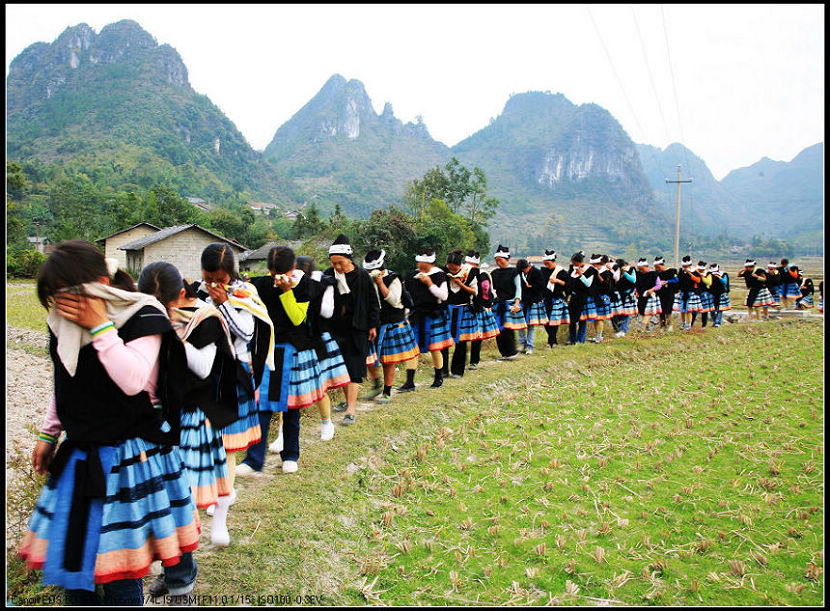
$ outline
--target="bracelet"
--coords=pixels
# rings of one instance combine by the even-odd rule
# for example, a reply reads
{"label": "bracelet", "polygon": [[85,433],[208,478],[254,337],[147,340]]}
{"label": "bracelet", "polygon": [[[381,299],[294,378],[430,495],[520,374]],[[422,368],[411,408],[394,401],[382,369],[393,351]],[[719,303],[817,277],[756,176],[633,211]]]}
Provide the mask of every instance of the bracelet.
{"label": "bracelet", "polygon": [[57,437],[41,431],[38,435],[38,439],[49,443],[54,445],[57,441]]}
{"label": "bracelet", "polygon": [[115,327],[114,322],[108,321],[105,323],[103,323],[92,329],[90,329],[90,333],[93,338],[108,330],[113,329],[114,331]]}

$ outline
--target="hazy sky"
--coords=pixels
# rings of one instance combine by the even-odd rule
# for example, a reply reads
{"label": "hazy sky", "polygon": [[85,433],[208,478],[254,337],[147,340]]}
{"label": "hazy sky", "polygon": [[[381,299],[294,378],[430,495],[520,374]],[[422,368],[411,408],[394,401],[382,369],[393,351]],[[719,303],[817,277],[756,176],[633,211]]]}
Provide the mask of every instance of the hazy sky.
{"label": "hazy sky", "polygon": [[390,101],[398,118],[411,122],[420,114],[432,137],[450,146],[478,131],[501,112],[510,94],[533,90],[559,92],[576,104],[593,102],[609,110],[634,140],[663,148],[678,140],[704,160],[717,179],[764,156],[787,162],[803,149],[824,139],[824,5],[231,5],[6,4],[6,71],[11,60],[32,42],[53,42],[65,28],[85,22],[98,32],[108,23],[127,18],[135,20],[161,44],[168,43],[179,52],[188,70],[191,87],[208,97],[233,121],[255,149],[263,150],[278,129],[313,96],[334,73],[362,81],[378,113]]}

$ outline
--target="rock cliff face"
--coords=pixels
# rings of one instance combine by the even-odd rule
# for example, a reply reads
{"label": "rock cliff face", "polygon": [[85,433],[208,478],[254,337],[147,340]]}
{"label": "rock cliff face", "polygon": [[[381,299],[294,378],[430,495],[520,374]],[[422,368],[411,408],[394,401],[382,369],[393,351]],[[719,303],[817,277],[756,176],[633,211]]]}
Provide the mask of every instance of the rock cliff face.
{"label": "rock cliff face", "polygon": [[324,211],[339,203],[347,214],[367,215],[373,209],[395,203],[403,194],[407,181],[420,177],[427,170],[449,159],[449,149],[432,139],[423,123],[403,123],[395,117],[391,104],[386,103],[380,115],[376,113],[362,83],[357,80],[347,80],[340,75],[334,75],[324,85],[319,92],[276,132],[264,153],[267,158],[278,164],[304,187],[310,199],[314,198]]}

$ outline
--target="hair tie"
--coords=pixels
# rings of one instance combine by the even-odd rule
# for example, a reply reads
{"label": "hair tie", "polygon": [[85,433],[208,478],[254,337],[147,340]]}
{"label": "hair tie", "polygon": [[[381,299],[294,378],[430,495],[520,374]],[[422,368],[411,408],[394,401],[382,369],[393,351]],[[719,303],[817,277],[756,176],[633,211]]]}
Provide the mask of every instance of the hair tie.
{"label": "hair tie", "polygon": [[105,258],[105,261],[109,277],[112,281],[119,269],[119,263],[118,259],[114,258]]}

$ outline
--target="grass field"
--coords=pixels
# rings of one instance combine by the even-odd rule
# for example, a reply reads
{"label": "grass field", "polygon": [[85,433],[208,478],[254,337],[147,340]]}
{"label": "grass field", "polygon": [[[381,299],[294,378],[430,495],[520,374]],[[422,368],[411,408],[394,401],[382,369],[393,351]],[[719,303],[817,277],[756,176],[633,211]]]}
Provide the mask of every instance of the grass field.
{"label": "grass field", "polygon": [[[643,338],[636,335],[604,344],[563,347],[508,363],[495,363],[492,349],[485,351],[486,366],[435,391],[422,386],[412,395],[393,396],[393,404],[359,410],[357,425],[338,429],[332,442],[320,443],[316,416],[305,410],[299,474],[282,475],[272,454],[262,478],[236,480],[239,497],[228,518],[233,545],[221,551],[208,545],[209,518],[204,518],[202,546],[196,553],[200,574],[194,594],[236,596],[292,596],[308,604],[487,604],[820,605],[824,599],[823,320],[783,320]],[[12,554],[8,554],[9,595],[37,593],[37,573],[26,573]],[[422,363],[417,382],[429,384],[428,365]]]}

